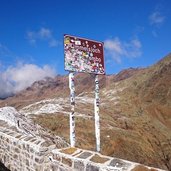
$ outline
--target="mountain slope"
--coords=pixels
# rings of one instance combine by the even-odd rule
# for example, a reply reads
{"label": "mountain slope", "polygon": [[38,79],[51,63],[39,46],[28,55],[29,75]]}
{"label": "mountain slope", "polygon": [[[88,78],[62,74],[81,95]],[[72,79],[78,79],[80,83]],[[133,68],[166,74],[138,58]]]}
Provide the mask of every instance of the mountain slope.
{"label": "mountain slope", "polygon": [[[101,135],[101,150],[104,154],[138,162],[148,165],[165,169],[171,170],[171,54],[170,54],[154,65],[150,67],[142,69],[132,69],[132,68],[122,71],[116,75],[104,76],[99,76],[100,88],[100,96],[101,100],[100,107]],[[69,123],[68,118],[70,111],[69,99],[68,76],[58,76],[54,79],[48,78],[44,80],[36,82],[30,87],[16,95],[0,102],[0,106],[10,105],[16,107],[22,113],[26,115],[45,128],[52,131],[54,133],[63,137],[69,142]],[[95,150],[94,121],[94,111],[93,107],[94,91],[94,77],[88,74],[76,74],[75,78],[76,92],[76,139],[77,137],[76,145],[79,147]]]}
{"label": "mountain slope", "polygon": [[171,132],[170,134],[171,128],[171,96],[170,92],[171,88],[171,55],[167,55],[164,59],[160,61],[156,64],[142,71],[133,77],[128,80],[125,80],[123,84],[127,85],[127,88],[123,91],[121,96],[122,100],[120,108],[125,115],[129,116],[134,125],[133,130],[141,134],[141,136],[139,140],[143,142],[145,148],[151,150],[146,154],[148,159],[152,154],[153,158],[157,158],[156,165],[160,163],[160,159],[168,170],[171,170]]}

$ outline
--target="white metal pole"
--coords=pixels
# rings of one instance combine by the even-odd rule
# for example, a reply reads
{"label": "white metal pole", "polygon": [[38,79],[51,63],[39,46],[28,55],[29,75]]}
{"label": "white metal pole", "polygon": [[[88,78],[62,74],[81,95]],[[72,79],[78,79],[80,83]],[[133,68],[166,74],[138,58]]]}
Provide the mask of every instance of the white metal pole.
{"label": "white metal pole", "polygon": [[70,96],[71,109],[70,118],[70,143],[71,147],[75,147],[75,114],[74,116],[75,108],[75,94],[74,79],[74,72],[70,72],[69,75],[69,80]]}
{"label": "white metal pole", "polygon": [[99,114],[99,102],[100,104],[99,95],[99,86],[98,75],[95,75],[95,98],[94,103],[95,119],[95,127],[96,143],[96,151],[99,152],[100,152],[100,129]]}

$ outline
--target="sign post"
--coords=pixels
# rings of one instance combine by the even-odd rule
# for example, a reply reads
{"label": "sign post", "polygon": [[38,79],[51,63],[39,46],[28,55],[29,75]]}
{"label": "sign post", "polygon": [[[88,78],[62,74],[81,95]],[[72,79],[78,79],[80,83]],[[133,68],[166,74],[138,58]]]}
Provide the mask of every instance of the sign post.
{"label": "sign post", "polygon": [[98,75],[103,75],[105,74],[104,63],[104,56],[103,43],[87,39],[77,37],[69,35],[64,35],[64,44],[65,66],[65,70],[69,71],[69,77],[70,99],[71,103],[70,124],[70,141],[71,147],[75,147],[75,120],[74,116],[75,100],[74,76],[74,72],[81,72],[93,74],[95,75],[95,98],[94,103],[95,123],[96,145],[96,149],[99,153],[100,151],[100,132],[99,111],[99,86]]}
{"label": "sign post", "polygon": [[70,72],[69,75],[69,80],[70,96],[71,109],[70,118],[70,143],[71,147],[75,147],[75,114],[74,116],[75,110],[75,94],[74,79],[74,72]]}
{"label": "sign post", "polygon": [[96,151],[99,152],[100,152],[100,129],[99,114],[99,102],[100,104],[99,97],[99,86],[98,75],[95,75],[95,97],[94,104],[95,120],[95,128],[96,144]]}

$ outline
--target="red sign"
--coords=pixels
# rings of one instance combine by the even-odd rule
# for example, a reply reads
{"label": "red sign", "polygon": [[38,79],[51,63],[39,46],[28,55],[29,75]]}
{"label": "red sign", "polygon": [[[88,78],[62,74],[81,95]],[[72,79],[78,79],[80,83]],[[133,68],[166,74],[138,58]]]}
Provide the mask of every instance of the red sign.
{"label": "red sign", "polygon": [[95,41],[77,37],[68,35],[64,35],[64,45],[65,65],[65,70],[77,72],[82,72],[98,74],[105,74],[104,65],[104,55],[103,44],[104,43]]}

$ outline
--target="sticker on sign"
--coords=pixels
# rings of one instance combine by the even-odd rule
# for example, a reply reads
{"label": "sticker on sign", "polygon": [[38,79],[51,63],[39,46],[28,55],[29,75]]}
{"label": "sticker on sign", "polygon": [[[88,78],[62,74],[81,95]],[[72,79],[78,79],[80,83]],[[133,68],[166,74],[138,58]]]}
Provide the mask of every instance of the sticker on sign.
{"label": "sticker on sign", "polygon": [[104,63],[104,55],[103,44],[104,43],[95,41],[77,37],[69,35],[64,35],[64,45],[65,65],[65,70],[69,71],[78,72],[83,72],[87,73],[100,74],[104,75],[105,74]]}

